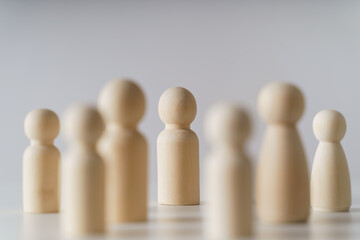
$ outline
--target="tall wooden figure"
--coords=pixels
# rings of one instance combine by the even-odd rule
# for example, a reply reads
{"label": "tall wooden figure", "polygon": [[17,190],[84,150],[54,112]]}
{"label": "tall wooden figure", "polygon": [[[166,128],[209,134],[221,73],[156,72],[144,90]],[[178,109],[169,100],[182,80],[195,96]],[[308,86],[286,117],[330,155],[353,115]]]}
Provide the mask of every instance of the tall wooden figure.
{"label": "tall wooden figure", "polygon": [[46,109],[37,109],[30,112],[26,117],[24,127],[26,135],[31,141],[30,145],[25,151],[23,157],[23,202],[24,212],[33,213],[43,213],[58,212],[60,207],[59,191],[60,173],[60,158],[61,158],[59,150],[54,146],[53,142],[59,133],[60,127],[60,122],[58,116],[53,111]]}
{"label": "tall wooden figure", "polygon": [[252,169],[250,160],[244,150],[244,144],[250,133],[250,121],[247,112],[242,108],[232,104],[226,103],[218,103],[211,108],[208,112],[205,119],[205,133],[213,147],[207,158],[206,178],[207,202],[205,210],[206,233],[209,238],[220,239],[230,239],[251,235],[252,231]]}
{"label": "tall wooden figure", "polygon": [[69,143],[69,148],[65,159],[64,202],[63,226],[65,234],[72,236],[85,235],[103,232],[105,227],[104,220],[104,165],[102,160],[96,150],[96,143],[102,133],[104,126],[100,115],[94,107],[83,105],[74,105],[67,109],[64,115],[64,133]]}
{"label": "tall wooden figure", "polygon": [[316,137],[320,142],[316,151],[313,163],[311,178],[311,204],[313,209],[321,211],[348,211],[351,204],[351,187],[349,171],[346,157],[340,142],[344,136],[346,131],[346,121],[342,114],[333,110],[324,110],[316,114],[313,121],[313,130]]}
{"label": "tall wooden figure", "polygon": [[141,89],[137,84],[130,80],[123,79],[112,81],[105,85],[100,94],[98,102],[98,108],[103,117],[106,124],[106,129],[99,143],[98,148],[105,162],[106,172],[106,218],[108,222],[113,223],[147,221],[147,197],[148,173],[147,142],[143,135],[138,131],[137,126],[144,114],[145,110],[145,98]]}
{"label": "tall wooden figure", "polygon": [[300,90],[296,87],[287,83],[276,82],[266,85],[260,92],[258,98],[258,109],[261,116],[268,124],[263,140],[257,168],[256,183],[256,200],[258,216],[263,222],[278,223],[284,223],[306,221],[310,211],[310,190],[307,163],[301,140],[296,127],[296,123],[300,118],[304,110],[304,99]]}
{"label": "tall wooden figure", "polygon": [[195,118],[197,109],[195,99],[191,92],[184,88],[180,87],[174,87],[165,91],[160,98],[158,109],[160,118],[165,124],[165,129],[159,135],[157,141],[158,179],[158,200],[160,204],[171,205],[194,205],[199,204],[200,199],[199,188],[199,143],[197,135],[190,128],[190,124]]}

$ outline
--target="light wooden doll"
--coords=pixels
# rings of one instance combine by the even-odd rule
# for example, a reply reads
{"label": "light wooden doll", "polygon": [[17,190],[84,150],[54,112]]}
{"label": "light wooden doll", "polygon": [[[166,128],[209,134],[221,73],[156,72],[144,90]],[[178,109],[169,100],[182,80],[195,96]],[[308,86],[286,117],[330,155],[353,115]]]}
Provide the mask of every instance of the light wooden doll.
{"label": "light wooden doll", "polygon": [[345,119],[341,113],[333,110],[324,110],[316,114],[313,121],[313,130],[316,138],[320,141],[316,151],[313,163],[311,178],[311,204],[313,209],[321,211],[348,211],[351,204],[351,186],[348,165],[344,151],[340,143],[346,132],[346,123]]}
{"label": "light wooden doll", "polygon": [[65,111],[63,122],[64,128],[64,133],[68,143],[68,151],[65,157],[64,194],[64,212],[62,222],[65,235],[74,236],[92,234],[103,232],[105,227],[104,218],[104,166],[103,161],[96,151],[96,143],[102,133],[104,126],[100,115],[95,108],[85,105],[73,105]]}
{"label": "light wooden doll", "polygon": [[60,207],[59,186],[60,188],[60,151],[52,144],[59,133],[60,127],[60,122],[58,116],[52,111],[48,109],[37,109],[32,111],[26,116],[24,126],[25,132],[30,141],[30,145],[25,151],[23,157],[23,204],[24,212],[33,213],[45,213],[58,212]]}
{"label": "light wooden doll", "polygon": [[240,107],[236,105],[228,103],[218,103],[211,107],[205,118],[205,133],[212,146],[212,148],[206,159],[207,164],[206,173],[206,189],[207,194],[205,210],[206,234],[209,238],[220,239],[228,239],[252,235],[252,171],[251,162],[244,148],[244,144],[250,133],[250,120],[246,111]]}
{"label": "light wooden doll", "polygon": [[195,118],[197,109],[195,99],[191,92],[184,88],[180,87],[174,87],[165,91],[161,96],[159,101],[158,110],[160,118],[165,124],[165,129],[159,135],[157,141],[158,181],[158,200],[160,204],[173,205],[192,205],[199,204],[200,199],[199,186],[199,143],[197,135],[190,128],[190,124]]}
{"label": "light wooden doll", "polygon": [[302,115],[304,110],[304,99],[300,90],[292,84],[279,82],[274,82],[267,85],[261,89],[258,98],[258,110],[262,118],[268,125],[266,129],[262,144],[257,168],[256,179],[256,203],[258,216],[261,221],[271,223],[288,223],[293,222],[306,221],[309,215],[310,207],[310,188],[307,163],[301,140],[296,127],[296,123]]}
{"label": "light wooden doll", "polygon": [[140,87],[133,81],[126,79],[119,79],[107,83],[101,91],[98,102],[98,108],[104,118],[106,125],[106,129],[99,143],[98,148],[105,162],[106,172],[106,196],[107,201],[106,218],[108,222],[113,223],[147,221],[147,199],[148,171],[147,142],[142,133],[138,131],[137,126],[144,114],[145,110],[145,97]]}

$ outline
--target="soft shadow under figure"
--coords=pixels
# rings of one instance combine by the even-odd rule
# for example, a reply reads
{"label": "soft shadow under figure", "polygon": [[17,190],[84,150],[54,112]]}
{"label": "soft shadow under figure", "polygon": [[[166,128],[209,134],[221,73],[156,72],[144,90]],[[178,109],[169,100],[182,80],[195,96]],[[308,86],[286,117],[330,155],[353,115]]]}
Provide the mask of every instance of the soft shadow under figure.
{"label": "soft shadow under figure", "polygon": [[270,224],[268,225],[259,223],[255,230],[254,239],[269,240],[298,240],[309,239],[310,234],[309,233],[309,228],[308,224],[303,222],[304,223],[300,223],[278,224]]}
{"label": "soft shadow under figure", "polygon": [[154,226],[154,233],[157,239],[182,239],[191,238],[195,236],[199,236],[201,234],[202,224],[201,220],[200,207],[199,205],[189,206],[174,206],[158,205],[156,213],[154,219],[156,226]]}
{"label": "soft shadow under figure", "polygon": [[340,239],[345,240],[350,238],[352,234],[351,229],[352,215],[348,212],[324,212],[312,211],[311,217],[309,221],[310,225],[311,239],[316,240],[320,240],[325,239],[329,240],[334,239]]}
{"label": "soft shadow under figure", "polygon": [[186,222],[191,223],[201,222],[200,205],[180,206],[174,206],[160,205],[160,203],[157,207],[155,218],[157,222],[179,222],[184,223]]}
{"label": "soft shadow under figure", "polygon": [[149,234],[150,233],[146,222],[142,223],[136,223],[122,224],[116,225],[114,224],[109,227],[109,230],[106,239],[110,240],[111,239],[142,239],[146,238]]}

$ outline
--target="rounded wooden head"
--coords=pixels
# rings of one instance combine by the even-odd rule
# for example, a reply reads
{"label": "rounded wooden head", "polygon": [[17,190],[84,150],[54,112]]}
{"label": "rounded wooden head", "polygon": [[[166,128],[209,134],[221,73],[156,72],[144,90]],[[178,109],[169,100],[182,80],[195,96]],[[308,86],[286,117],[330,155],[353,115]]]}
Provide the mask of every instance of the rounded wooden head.
{"label": "rounded wooden head", "polygon": [[37,109],[28,113],[25,119],[24,126],[25,133],[28,138],[31,139],[43,141],[51,141],[56,138],[59,133],[60,129],[60,122],[58,117],[56,113],[48,109]]}
{"label": "rounded wooden head", "polygon": [[304,109],[304,99],[303,95],[299,89],[295,86],[289,83],[279,82],[274,82],[266,85],[261,89],[258,98],[258,109],[259,113],[264,120],[268,123],[296,123],[301,117],[303,113]]}
{"label": "rounded wooden head", "polygon": [[231,103],[221,102],[217,103],[210,107],[206,114],[204,123],[205,131],[206,136],[210,142],[215,144],[219,142],[226,142],[232,144],[242,144],[249,137],[251,129],[251,122],[247,111],[243,107]]}
{"label": "rounded wooden head", "polygon": [[333,110],[324,110],[319,112],[315,115],[315,116],[313,120],[313,131],[315,136],[319,141],[323,141],[338,142],[345,136],[346,130],[346,122],[344,117],[340,112]]}
{"label": "rounded wooden head", "polygon": [[166,124],[189,125],[193,121],[195,117],[197,112],[197,108],[196,101],[192,93],[186,89],[181,87],[173,87],[166,90],[161,96],[159,101],[158,110],[160,119]]}
{"label": "rounded wooden head", "polygon": [[143,116],[145,112],[145,97],[143,92],[139,86],[133,81],[128,79],[117,79],[107,83],[103,88],[100,93],[98,101],[98,108],[104,119],[105,123],[116,123],[127,126],[134,126],[140,121]]}
{"label": "rounded wooden head", "polygon": [[92,144],[98,140],[102,133],[104,126],[102,119],[99,113],[96,108],[91,106],[78,104],[74,104],[65,111],[63,120],[64,130],[65,137],[72,141],[74,140]]}

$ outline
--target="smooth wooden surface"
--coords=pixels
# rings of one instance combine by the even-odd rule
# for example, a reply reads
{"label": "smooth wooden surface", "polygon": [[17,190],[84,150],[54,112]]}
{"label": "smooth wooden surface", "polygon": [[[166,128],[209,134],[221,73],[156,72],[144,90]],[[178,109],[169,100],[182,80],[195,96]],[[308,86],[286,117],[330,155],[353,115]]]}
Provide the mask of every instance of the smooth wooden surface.
{"label": "smooth wooden surface", "polygon": [[67,236],[77,236],[96,233],[103,232],[105,227],[105,187],[104,164],[102,159],[96,151],[96,144],[104,129],[104,125],[101,117],[96,108],[85,105],[78,105],[76,104],[71,106],[65,111],[63,119],[64,135],[67,140],[68,148],[64,158],[65,165],[64,170],[64,212],[62,222],[62,227]]}
{"label": "smooth wooden surface", "polygon": [[165,129],[159,135],[157,139],[158,197],[159,203],[169,205],[190,205],[199,204],[200,199],[199,158],[199,141],[195,132],[190,129],[190,125],[196,115],[197,108],[195,99],[191,92],[184,88],[180,87],[174,87],[165,91],[161,96],[159,101],[158,110],[160,118],[165,124]]}
{"label": "smooth wooden surface", "polygon": [[98,102],[98,108],[104,119],[106,126],[105,131],[98,144],[98,150],[105,162],[106,190],[106,216],[107,222],[115,223],[145,221],[147,220],[148,182],[148,148],[146,139],[140,131],[136,128],[144,115],[145,111],[145,97],[143,92],[137,84],[131,80],[125,79],[117,79],[106,84],[101,91]]}
{"label": "smooth wooden surface", "polygon": [[250,236],[252,233],[253,220],[252,213],[252,201],[253,197],[252,192],[252,164],[244,145],[250,133],[250,121],[247,112],[237,104],[221,102],[213,105],[207,112],[204,122],[205,133],[208,141],[211,145],[211,149],[204,160],[206,165],[205,172],[205,181],[207,205],[205,209],[205,233],[209,238],[214,239],[234,238],[244,236]]}
{"label": "smooth wooden surface", "polygon": [[341,113],[333,110],[324,110],[316,114],[313,121],[313,128],[316,138],[320,141],[315,154],[312,168],[311,179],[311,204],[314,209],[321,211],[347,211],[351,205],[351,187],[349,170],[347,160],[343,149],[340,142],[344,136],[346,131],[346,123],[345,119]]}
{"label": "smooth wooden surface", "polygon": [[53,143],[60,130],[60,121],[56,113],[48,109],[35,109],[28,114],[25,119],[24,128],[26,134],[30,141],[30,146],[27,147],[23,155],[23,206],[24,212],[33,213],[41,213],[58,212],[60,209],[60,165],[61,155],[59,150]]}
{"label": "smooth wooden surface", "polygon": [[309,214],[310,206],[310,183],[307,162],[301,139],[296,126],[297,121],[300,119],[304,110],[304,99],[300,90],[292,84],[279,82],[274,82],[266,85],[261,89],[258,98],[258,110],[260,115],[267,125],[263,138],[259,154],[259,159],[257,166],[255,190],[258,216],[263,222],[278,223],[289,223],[293,222],[306,221]]}

